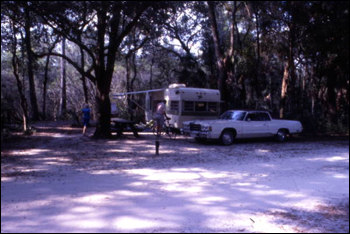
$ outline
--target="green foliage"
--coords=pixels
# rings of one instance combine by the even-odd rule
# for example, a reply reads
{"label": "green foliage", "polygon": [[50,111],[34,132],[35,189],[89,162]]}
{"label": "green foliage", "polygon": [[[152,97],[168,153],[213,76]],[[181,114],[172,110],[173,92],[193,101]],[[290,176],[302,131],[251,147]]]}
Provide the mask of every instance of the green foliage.
{"label": "green foliage", "polygon": [[[55,56],[51,56],[48,64],[46,114],[49,120],[57,117],[61,88],[59,83],[61,63],[59,42],[64,35],[67,39],[67,93],[69,118],[74,119],[84,103],[83,74],[86,80],[86,88],[89,101],[102,100],[101,91],[114,93],[136,90],[163,88],[172,83],[183,83],[193,87],[218,88],[219,73],[214,47],[214,43],[209,21],[207,4],[202,1],[173,2],[169,1],[150,2],[142,1],[106,1],[38,2],[34,1],[15,3],[11,1],[1,1],[2,20],[1,91],[1,113],[6,115],[6,121],[15,122],[21,120],[20,100],[12,65],[13,49],[13,32],[17,38],[16,54],[25,97],[29,100],[29,89],[26,45],[24,39],[26,35],[24,11],[29,10],[31,22],[31,39],[34,58],[33,66],[37,97],[43,97],[47,54],[50,48]],[[308,133],[349,133],[349,2],[311,1],[219,1],[214,4],[217,17],[219,39],[225,62],[227,79],[225,85],[228,92],[226,101],[229,108],[267,108],[277,114],[280,108],[281,92],[285,63],[291,60],[286,106],[286,118],[302,120]],[[123,118],[133,118],[141,123],[143,116],[142,111],[125,102],[119,105]],[[107,108],[100,108],[101,101],[93,105],[94,117]],[[231,36],[231,26],[234,27],[233,54],[230,58]],[[144,102],[142,97],[134,97],[140,105]],[[39,106],[44,106],[43,98],[38,98]],[[83,58],[84,68],[80,68]],[[33,113],[29,107],[29,117]]]}

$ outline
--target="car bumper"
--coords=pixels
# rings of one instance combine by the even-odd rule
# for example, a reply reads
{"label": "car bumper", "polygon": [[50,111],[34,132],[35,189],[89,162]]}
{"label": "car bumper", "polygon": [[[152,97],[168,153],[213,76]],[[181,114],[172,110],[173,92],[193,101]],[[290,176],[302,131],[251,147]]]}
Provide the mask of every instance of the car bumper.
{"label": "car bumper", "polygon": [[211,139],[211,134],[210,132],[206,132],[192,131],[186,131],[186,130],[183,132],[185,136],[189,136],[195,138],[207,139]]}

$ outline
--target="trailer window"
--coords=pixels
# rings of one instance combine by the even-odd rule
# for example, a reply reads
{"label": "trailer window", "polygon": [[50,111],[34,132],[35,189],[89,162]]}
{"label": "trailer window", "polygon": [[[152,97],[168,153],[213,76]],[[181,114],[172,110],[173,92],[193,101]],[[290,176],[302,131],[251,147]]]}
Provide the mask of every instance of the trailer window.
{"label": "trailer window", "polygon": [[194,111],[194,102],[185,101],[184,104],[184,111],[189,112]]}
{"label": "trailer window", "polygon": [[[206,112],[214,114],[217,114],[219,107],[218,103],[214,102],[200,102],[184,101],[183,106],[183,111],[186,112]],[[174,106],[175,108],[175,103]]]}
{"label": "trailer window", "polygon": [[209,103],[203,102],[196,102],[195,105],[195,111],[198,112],[207,112],[207,104]]}
{"label": "trailer window", "polygon": [[211,112],[218,112],[218,104],[216,103],[210,103],[212,102],[208,103],[208,111]]}
{"label": "trailer window", "polygon": [[171,101],[171,110],[174,111],[179,111],[179,101]]}

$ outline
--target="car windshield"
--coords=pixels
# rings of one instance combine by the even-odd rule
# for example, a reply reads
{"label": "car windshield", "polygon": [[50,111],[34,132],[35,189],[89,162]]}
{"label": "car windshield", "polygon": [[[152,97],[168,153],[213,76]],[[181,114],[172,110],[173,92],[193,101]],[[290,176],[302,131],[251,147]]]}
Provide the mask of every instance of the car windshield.
{"label": "car windshield", "polygon": [[226,112],[219,117],[219,119],[224,120],[228,120],[243,121],[246,115],[246,112],[242,111],[228,111]]}

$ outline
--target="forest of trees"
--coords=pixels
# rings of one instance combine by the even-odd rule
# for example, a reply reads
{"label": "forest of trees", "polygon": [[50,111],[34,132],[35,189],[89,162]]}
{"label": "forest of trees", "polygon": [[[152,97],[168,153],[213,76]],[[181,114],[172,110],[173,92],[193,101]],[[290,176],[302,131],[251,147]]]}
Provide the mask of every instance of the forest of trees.
{"label": "forest of trees", "polygon": [[21,122],[25,131],[31,121],[75,119],[86,102],[92,106],[97,125],[94,137],[99,138],[110,137],[111,94],[120,92],[163,88],[172,83],[183,83],[190,87],[201,87],[218,89],[222,92],[223,109],[269,109],[276,117],[301,120],[307,133],[313,134],[336,133],[349,133],[349,1],[116,1],[1,1],[1,124]]}

